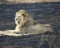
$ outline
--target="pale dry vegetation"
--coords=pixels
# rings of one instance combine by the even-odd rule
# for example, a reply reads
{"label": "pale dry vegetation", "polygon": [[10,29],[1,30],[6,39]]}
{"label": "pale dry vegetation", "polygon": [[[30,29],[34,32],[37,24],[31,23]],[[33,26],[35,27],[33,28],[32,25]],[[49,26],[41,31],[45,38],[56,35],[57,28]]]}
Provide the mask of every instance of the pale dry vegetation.
{"label": "pale dry vegetation", "polygon": [[34,3],[45,2],[60,2],[60,0],[22,0],[24,1],[20,0],[0,0],[0,4],[13,4],[24,3]]}

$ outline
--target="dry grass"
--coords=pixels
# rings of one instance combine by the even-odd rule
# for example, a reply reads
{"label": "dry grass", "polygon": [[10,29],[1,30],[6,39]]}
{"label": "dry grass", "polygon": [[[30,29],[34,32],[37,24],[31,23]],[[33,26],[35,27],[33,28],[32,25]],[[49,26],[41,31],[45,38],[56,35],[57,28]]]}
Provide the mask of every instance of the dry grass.
{"label": "dry grass", "polygon": [[20,0],[0,0],[0,4],[4,3],[7,4],[5,3],[12,4],[23,3],[36,3],[39,2],[37,3],[42,2],[60,2],[60,0],[22,0],[24,1]]}

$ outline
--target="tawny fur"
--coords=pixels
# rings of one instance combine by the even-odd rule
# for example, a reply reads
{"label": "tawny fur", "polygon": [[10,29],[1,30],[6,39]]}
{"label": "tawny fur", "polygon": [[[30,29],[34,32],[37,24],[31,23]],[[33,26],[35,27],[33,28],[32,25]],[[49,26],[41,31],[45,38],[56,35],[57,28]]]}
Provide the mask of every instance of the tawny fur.
{"label": "tawny fur", "polygon": [[25,10],[18,10],[20,11],[16,12],[15,20],[16,26],[15,30],[18,32],[26,33],[29,34],[27,33],[32,34],[40,34],[48,32],[53,32],[52,28],[50,24],[40,24],[36,23],[30,14]]}

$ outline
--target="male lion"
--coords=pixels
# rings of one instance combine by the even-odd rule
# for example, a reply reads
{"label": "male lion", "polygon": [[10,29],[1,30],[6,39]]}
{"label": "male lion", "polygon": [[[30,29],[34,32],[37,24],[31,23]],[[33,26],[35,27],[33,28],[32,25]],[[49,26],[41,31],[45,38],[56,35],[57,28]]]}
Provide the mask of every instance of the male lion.
{"label": "male lion", "polygon": [[50,24],[40,24],[36,23],[32,17],[27,11],[22,9],[23,10],[18,10],[20,11],[16,12],[15,20],[16,26],[15,31],[19,32],[23,34],[43,34],[47,32],[53,32],[53,31]]}
{"label": "male lion", "polygon": [[[29,13],[25,10],[18,10],[20,11],[16,12],[15,21],[16,26],[14,30],[10,30],[0,31],[0,37],[2,35],[15,36],[27,35],[32,34],[43,34],[47,32],[50,33],[48,32],[53,32],[53,31],[50,24],[39,24],[35,22],[35,21]],[[18,33],[18,34],[17,35],[17,33]]]}

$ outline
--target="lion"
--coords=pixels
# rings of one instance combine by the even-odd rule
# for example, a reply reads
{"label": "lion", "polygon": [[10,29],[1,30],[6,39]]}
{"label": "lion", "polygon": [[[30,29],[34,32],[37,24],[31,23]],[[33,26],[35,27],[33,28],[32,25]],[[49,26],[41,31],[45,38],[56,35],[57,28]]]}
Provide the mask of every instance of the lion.
{"label": "lion", "polygon": [[32,17],[26,10],[22,9],[18,11],[17,10],[15,17],[15,22],[16,26],[15,31],[23,34],[43,34],[47,32],[49,33],[50,31],[52,34],[53,31],[52,26],[49,24],[40,24],[35,22],[35,21]]}
{"label": "lion", "polygon": [[0,37],[2,35],[15,36],[30,35],[31,34],[40,34],[49,33],[53,33],[53,30],[51,25],[49,24],[40,24],[36,22],[33,18],[26,10],[22,9],[22,10],[17,11],[14,19],[15,21],[16,26],[14,30],[10,30],[0,31]]}

